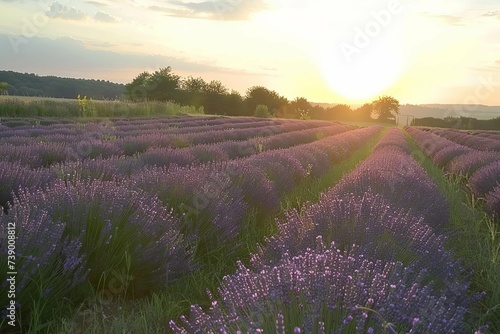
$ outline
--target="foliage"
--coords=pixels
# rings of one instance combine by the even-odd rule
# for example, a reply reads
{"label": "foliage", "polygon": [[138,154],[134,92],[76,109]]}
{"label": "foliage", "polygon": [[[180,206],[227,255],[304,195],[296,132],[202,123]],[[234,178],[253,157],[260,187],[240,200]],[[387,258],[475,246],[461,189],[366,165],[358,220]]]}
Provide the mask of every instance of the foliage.
{"label": "foliage", "polygon": [[268,107],[267,105],[257,105],[253,116],[263,118],[268,118],[272,117],[272,114],[269,112]]}
{"label": "foliage", "polygon": [[372,120],[373,112],[373,104],[371,103],[365,103],[365,104],[357,109],[356,108],[356,112],[361,120],[368,121]]}
{"label": "foliage", "polygon": [[7,89],[8,95],[17,96],[29,96],[48,97],[73,99],[80,94],[97,99],[110,100],[123,99],[124,85],[103,80],[63,78],[54,76],[40,76],[35,74],[21,73],[10,71],[0,71],[0,82],[4,81],[9,83]]}
{"label": "foliage", "polygon": [[[146,71],[139,74],[129,83],[125,85],[114,84],[107,81],[74,79],[51,77],[43,77],[33,74],[23,74],[10,71],[0,71],[0,80],[4,80],[9,83],[6,90],[9,95],[28,96],[44,96],[73,98],[79,94],[95,101],[101,99],[113,100],[125,97],[128,101],[145,103],[170,102],[183,106],[192,106],[198,110],[203,107],[204,113],[217,115],[238,116],[253,116],[258,105],[266,105],[271,114],[281,118],[335,120],[361,122],[371,122],[372,104],[367,104],[353,111],[348,105],[339,105],[328,107],[313,105],[301,96],[290,102],[285,97],[274,91],[262,86],[255,86],[248,88],[244,97],[237,91],[228,89],[223,83],[217,80],[206,81],[200,77],[195,78],[190,76],[183,78],[173,72],[172,68],[168,66],[157,70],[151,73]],[[99,112],[97,103],[95,103],[97,116],[112,117],[112,115],[119,116],[161,114],[156,106],[149,105],[140,111],[131,109],[122,105],[119,112],[115,111]],[[38,106],[39,111],[26,113],[22,116],[73,116],[72,112],[67,112],[59,106],[55,106],[56,111],[44,110],[44,106]],[[0,109],[0,115],[10,116],[23,114],[20,109],[7,111]],[[91,117],[94,112],[85,112]],[[81,107],[83,109],[93,109]]]}
{"label": "foliage", "polygon": [[179,93],[181,82],[181,78],[177,75],[173,73],[170,66],[165,68],[161,68],[153,73],[145,72],[142,73],[133,80],[132,83],[125,85],[127,99],[134,102],[153,101],[177,101],[179,97]]}
{"label": "foliage", "polygon": [[442,119],[435,118],[429,117],[423,117],[425,118],[415,119],[413,125],[415,126],[434,127],[447,128],[451,128],[469,130],[500,130],[500,117],[488,120],[480,120],[475,118],[465,117],[453,118],[453,117]]}
{"label": "foliage", "polygon": [[313,107],[309,114],[311,118],[315,119],[330,120],[350,121],[359,122],[369,121],[373,120],[365,115],[367,109],[361,109],[353,110],[349,105],[341,104],[337,104],[337,105],[325,108],[317,106]]}
{"label": "foliage", "polygon": [[77,98],[80,109],[81,116],[84,117],[96,117],[96,109],[93,102],[92,98],[87,99],[87,96],[84,96],[82,99],[80,95],[78,95]]}
{"label": "foliage", "polygon": [[121,117],[125,116],[129,117],[140,116],[168,116],[184,114],[204,114],[204,110],[203,106],[199,107],[183,106],[170,102],[159,102],[155,101],[141,102],[105,101],[97,101],[90,99],[81,97],[76,100],[67,100],[59,101],[55,99],[39,99],[27,101],[16,98],[0,99],[0,116],[3,117]]}
{"label": "foliage", "polygon": [[220,81],[214,80],[208,83],[201,78],[188,77],[183,79],[177,75],[173,74],[171,68],[167,67],[159,70],[151,74],[147,72],[140,73],[131,83],[126,85],[126,96],[129,101],[170,101],[184,106],[189,105],[198,108],[203,108],[204,112],[210,114],[219,114],[233,116],[241,116],[246,115],[243,100],[240,94],[235,91],[228,92],[228,90]]}
{"label": "foliage", "polygon": [[[207,114],[213,114],[233,116],[246,116],[255,115],[256,108],[260,105],[267,106],[269,114],[282,118],[355,121],[360,122],[370,122],[375,109],[375,104],[366,104],[353,111],[350,106],[342,104],[330,107],[314,106],[303,97],[298,97],[290,102],[285,97],[274,91],[262,86],[254,86],[249,88],[243,98],[238,91],[229,91],[220,81],[214,80],[207,82],[201,77],[193,77],[181,78],[173,73],[170,67],[152,73],[146,72],[141,73],[130,83],[126,85],[126,95],[129,100],[135,101],[158,100],[162,101],[169,100],[183,105],[202,106]],[[384,120],[384,116],[379,119]]]}
{"label": "foliage", "polygon": [[4,95],[8,94],[8,90],[7,89],[9,85],[7,82],[0,82],[0,95]]}
{"label": "foliage", "polygon": [[266,105],[270,113],[274,115],[281,109],[287,105],[288,101],[285,97],[281,96],[276,92],[268,89],[262,86],[255,86],[248,89],[246,95],[245,102],[247,106],[248,110],[255,111],[258,105]]}
{"label": "foliage", "polygon": [[310,118],[309,114],[312,109],[312,105],[308,102],[306,98],[300,97],[302,98],[297,98],[289,103],[282,114],[279,115],[279,117],[299,119],[308,119]]}
{"label": "foliage", "polygon": [[374,113],[377,115],[379,120],[386,121],[393,121],[398,113],[399,115],[399,109],[400,105],[398,100],[392,97],[388,96],[383,96],[378,98],[378,100],[373,101],[372,104]]}

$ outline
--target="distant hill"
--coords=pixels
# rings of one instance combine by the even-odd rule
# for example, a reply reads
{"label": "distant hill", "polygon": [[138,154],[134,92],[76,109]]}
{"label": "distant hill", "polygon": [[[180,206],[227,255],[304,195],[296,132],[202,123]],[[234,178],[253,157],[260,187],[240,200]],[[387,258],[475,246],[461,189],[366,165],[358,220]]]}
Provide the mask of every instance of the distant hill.
{"label": "distant hill", "polygon": [[[416,118],[432,117],[436,118],[457,117],[466,117],[475,118],[481,120],[486,120],[500,117],[500,106],[472,105],[450,104],[423,104],[419,105],[403,104],[400,107],[400,115],[410,115]],[[317,105],[326,108],[332,107],[338,104],[322,103],[312,103],[313,105]],[[358,105],[351,105],[352,110],[361,107]]]}
{"label": "distant hill", "polygon": [[53,76],[41,76],[31,73],[21,73],[10,71],[0,71],[0,82],[7,82],[9,85],[7,89],[9,95],[48,97],[75,99],[78,95],[90,97],[97,100],[110,100],[123,99],[125,89],[124,85],[102,80],[64,78]]}
{"label": "distant hill", "polygon": [[436,118],[457,117],[468,117],[485,120],[500,117],[500,106],[470,105],[446,104],[432,104],[412,105],[406,104],[408,105],[401,105],[400,110],[400,115],[412,115],[416,118],[432,117]]}

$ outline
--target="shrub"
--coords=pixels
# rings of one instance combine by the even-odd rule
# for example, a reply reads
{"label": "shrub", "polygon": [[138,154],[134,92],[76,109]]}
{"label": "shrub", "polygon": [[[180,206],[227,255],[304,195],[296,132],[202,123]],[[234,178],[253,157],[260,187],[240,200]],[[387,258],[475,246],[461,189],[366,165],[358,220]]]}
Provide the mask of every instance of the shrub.
{"label": "shrub", "polygon": [[500,185],[500,161],[495,161],[479,169],[473,174],[469,177],[469,186],[477,197],[484,198],[489,192],[493,191],[495,187]]}
{"label": "shrub", "polygon": [[[29,326],[31,331],[37,332],[37,327],[42,327],[54,314],[70,305],[66,302],[79,303],[84,295],[83,284],[88,276],[89,272],[85,265],[86,257],[81,251],[82,243],[80,236],[69,238],[65,235],[66,223],[55,221],[44,211],[33,205],[30,209],[22,208],[11,210],[7,216],[0,210],[0,227],[2,236],[10,234],[7,230],[7,226],[15,226],[15,230],[17,239],[15,245],[15,270],[7,266],[7,237],[0,238],[0,249],[2,249],[2,258],[0,262],[0,269],[3,275],[10,271],[17,271],[15,296],[18,319],[23,319],[22,326]],[[4,322],[0,328],[7,330],[3,325],[6,325],[6,309],[10,301],[7,292],[9,282],[4,278],[1,285],[4,292],[0,297],[0,305],[2,309],[1,317]],[[28,328],[23,328],[23,332],[29,332]]]}
{"label": "shrub", "polygon": [[[139,191],[133,191],[124,186],[117,185],[112,182],[86,182],[78,181],[67,185],[63,182],[56,183],[44,191],[22,191],[9,210],[9,219],[16,219],[18,226],[22,224],[18,217],[31,217],[40,211],[46,212],[50,220],[65,225],[60,240],[81,241],[81,255],[85,256],[85,268],[89,270],[88,280],[96,290],[102,288],[103,280],[113,272],[117,272],[127,278],[122,288],[123,295],[141,296],[159,287],[164,286],[189,270],[189,253],[179,229],[179,222],[161,204],[157,199]],[[20,230],[19,234],[28,234],[37,232],[33,230]],[[54,247],[60,247],[57,242]]]}
{"label": "shrub", "polygon": [[[219,292],[221,301],[212,300],[211,309],[206,313],[197,305],[191,306],[191,317],[181,317],[184,328],[171,321],[169,326],[177,334],[209,332],[230,333],[292,333],[297,326],[305,333],[383,333],[390,327],[392,332],[411,333],[444,333],[461,332],[465,324],[464,318],[470,305],[480,296],[467,297],[468,284],[460,279],[453,286],[436,292],[433,285],[424,281],[425,274],[410,266],[406,267],[398,262],[374,260],[365,254],[360,253],[355,249],[348,251],[339,249],[333,243],[330,248],[323,245],[322,240],[319,236],[316,249],[309,249],[294,257],[285,257],[276,265],[264,267],[257,271],[249,269],[240,263],[236,274],[225,277]],[[446,293],[452,290],[457,293],[451,295]]]}
{"label": "shrub", "polygon": [[272,117],[271,113],[269,111],[267,106],[265,105],[257,105],[256,110],[255,108],[254,116],[257,117],[264,118],[268,118]]}
{"label": "shrub", "polygon": [[486,208],[489,213],[493,215],[495,215],[500,218],[500,185],[494,188],[494,190],[490,192],[486,198]]}

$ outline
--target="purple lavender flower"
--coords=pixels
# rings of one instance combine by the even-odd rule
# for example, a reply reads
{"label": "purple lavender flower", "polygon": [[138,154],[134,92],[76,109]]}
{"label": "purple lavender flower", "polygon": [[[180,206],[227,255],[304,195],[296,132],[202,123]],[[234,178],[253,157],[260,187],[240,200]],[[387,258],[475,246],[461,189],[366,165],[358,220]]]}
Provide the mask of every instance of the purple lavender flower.
{"label": "purple lavender flower", "polygon": [[474,150],[466,154],[460,156],[454,159],[450,162],[448,170],[453,174],[462,174],[467,176],[471,175],[475,172],[480,168],[489,164],[496,161],[500,161],[500,154],[495,152],[487,152]]}
{"label": "purple lavender flower", "polygon": [[[64,235],[66,225],[60,222],[56,222],[45,212],[35,205],[30,208],[15,205],[6,216],[0,210],[0,225],[3,231],[10,224],[15,224],[17,240],[15,245],[16,257],[16,298],[19,315],[29,317],[35,304],[42,303],[49,305],[60,303],[62,298],[67,298],[76,303],[83,301],[82,287],[88,276],[89,272],[86,265],[86,256],[81,250],[82,243],[79,235],[70,239]],[[7,238],[1,237],[0,242],[0,248],[4,256],[4,260],[0,261],[0,269],[5,273],[12,271],[7,265]],[[37,316],[43,321],[52,317],[52,309],[39,307]],[[9,303],[8,296],[6,292],[0,296],[0,304],[4,311]],[[8,282],[5,278],[2,282],[2,288],[6,291]],[[2,320],[6,319],[2,311]]]}
{"label": "purple lavender flower", "polygon": [[469,179],[468,183],[474,194],[478,197],[485,198],[489,192],[493,191],[496,186],[500,185],[500,161],[496,161],[489,164],[476,171]]}
{"label": "purple lavender flower", "polygon": [[318,203],[307,205],[302,208],[300,216],[295,209],[287,212],[284,221],[278,221],[279,234],[268,239],[266,247],[252,256],[252,263],[256,267],[274,263],[287,254],[294,256],[301,253],[313,244],[319,234],[328,243],[334,241],[341,247],[348,248],[354,244],[358,245],[363,252],[387,261],[399,260],[407,264],[412,263],[420,268],[428,270],[433,275],[443,282],[451,281],[465,272],[459,261],[454,260],[452,254],[445,250],[446,236],[439,234],[421,218],[414,216],[411,211],[397,209],[381,196],[367,192],[361,197],[350,195],[340,196],[329,193],[321,197]]}
{"label": "purple lavender flower", "polygon": [[443,137],[462,145],[479,150],[488,151],[500,151],[500,142],[499,140],[480,137],[466,133],[462,131],[450,130],[442,130],[436,131],[435,129],[434,133],[436,133]]}
{"label": "purple lavender flower", "polygon": [[489,193],[486,197],[486,208],[489,213],[498,217],[500,217],[500,185],[496,187],[495,186],[494,190]]}
{"label": "purple lavender flower", "polygon": [[[226,276],[219,292],[221,301],[215,302],[206,314],[199,306],[193,306],[190,318],[182,317],[183,329],[171,321],[171,328],[177,333],[196,333],[201,330],[208,331],[248,332],[252,329],[259,328],[266,332],[276,332],[276,319],[280,319],[280,309],[283,315],[285,326],[294,326],[292,320],[287,318],[287,314],[292,314],[302,319],[302,324],[294,327],[302,328],[306,332],[312,332],[311,324],[319,327],[320,320],[326,331],[344,332],[351,326],[363,328],[374,328],[380,330],[391,327],[388,323],[396,324],[400,330],[416,332],[421,332],[424,328],[432,332],[444,332],[461,331],[464,326],[464,317],[468,308],[475,298],[463,298],[467,294],[443,297],[440,291],[435,291],[431,285],[427,285],[421,280],[424,276],[411,266],[405,267],[399,262],[383,262],[371,259],[354,248],[350,251],[342,251],[334,246],[326,248],[319,237],[316,250],[308,249],[303,253],[294,257],[285,257],[275,265],[263,267],[256,272],[239,263],[237,272],[233,275]],[[462,293],[467,292],[467,285],[462,285]],[[366,307],[362,307],[369,300],[373,302]],[[366,312],[373,313],[371,317],[366,317]],[[419,322],[413,321],[418,316]]]}
{"label": "purple lavender flower", "polygon": [[[400,148],[393,149],[394,145],[390,145],[381,148],[373,152],[371,156],[357,167],[353,172],[343,178],[335,187],[331,188],[330,193],[339,195],[351,193],[360,196],[370,190],[383,196],[394,207],[412,210],[415,215],[424,217],[426,223],[438,229],[449,221],[448,205],[446,200],[436,185],[432,182],[427,174],[419,164]],[[398,137],[402,145],[407,140],[400,131]]]}
{"label": "purple lavender flower", "polygon": [[[159,203],[158,199],[110,182],[99,182],[85,183],[79,181],[73,184],[56,183],[44,191],[21,192],[8,213],[12,220],[21,215],[28,217],[40,211],[45,212],[52,220],[64,223],[62,238],[68,241],[73,249],[81,249],[80,253],[86,256],[85,268],[90,270],[88,279],[97,288],[103,274],[108,274],[115,269],[130,277],[127,288],[138,296],[156,287],[164,285],[189,271],[189,263],[190,255],[182,236],[179,232],[180,223]],[[74,268],[77,256],[67,257],[64,268]],[[74,245],[74,240],[81,240],[81,246]],[[25,234],[38,233],[35,231],[24,231]]]}
{"label": "purple lavender flower", "polygon": [[17,195],[20,188],[27,188],[32,189],[43,188],[54,182],[56,178],[55,174],[43,169],[31,170],[17,163],[3,162],[0,161],[0,206],[7,210],[7,203],[13,201],[13,195]]}
{"label": "purple lavender flower", "polygon": [[461,146],[449,146],[437,151],[433,158],[433,162],[437,165],[446,169],[451,161],[469,153],[473,152],[473,150],[469,148]]}

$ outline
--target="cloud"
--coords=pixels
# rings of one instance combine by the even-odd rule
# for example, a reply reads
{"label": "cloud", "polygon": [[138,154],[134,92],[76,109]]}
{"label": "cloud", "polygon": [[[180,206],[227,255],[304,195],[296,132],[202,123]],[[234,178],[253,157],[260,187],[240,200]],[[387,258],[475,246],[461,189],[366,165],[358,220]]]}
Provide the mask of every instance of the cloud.
{"label": "cloud", "polygon": [[430,15],[430,16],[440,20],[444,22],[444,23],[448,25],[459,26],[464,26],[465,24],[465,20],[463,17],[448,15]]}
{"label": "cloud", "polygon": [[[161,67],[171,66],[176,72],[195,73],[226,73],[230,75],[250,74],[242,71],[220,67],[186,58],[157,55],[125,54],[107,50],[97,50],[88,48],[85,42],[69,37],[63,37],[55,39],[36,37],[28,39],[21,36],[0,34],[0,48],[2,52],[0,56],[0,61],[2,68],[21,72],[31,72],[48,75],[71,76],[88,77],[89,74],[99,73],[95,76],[123,82],[122,78],[128,73],[135,75],[139,73],[137,69],[153,71]],[[25,41],[14,48],[11,43],[12,40]],[[94,47],[96,45],[88,45]]]}
{"label": "cloud", "polygon": [[500,18],[500,11],[490,11],[488,12],[483,14],[480,16],[489,17],[495,17]]}
{"label": "cloud", "polygon": [[109,6],[107,4],[102,2],[89,0],[90,1],[85,1],[85,3],[98,7],[105,7]]}
{"label": "cloud", "polygon": [[170,1],[167,3],[171,6],[150,6],[150,10],[163,12],[170,16],[190,18],[200,18],[214,20],[241,21],[250,19],[251,15],[254,13],[260,12],[268,8],[266,4],[261,0],[216,0],[214,1],[191,2],[189,1]]}
{"label": "cloud", "polygon": [[54,18],[60,18],[70,20],[82,20],[86,18],[87,16],[85,13],[73,7],[70,8],[63,5],[56,1],[51,4],[51,5],[49,9],[46,13],[49,17]]}
{"label": "cloud", "polygon": [[94,16],[94,20],[102,22],[111,23],[118,21],[116,19],[116,18],[104,12],[97,12]]}

